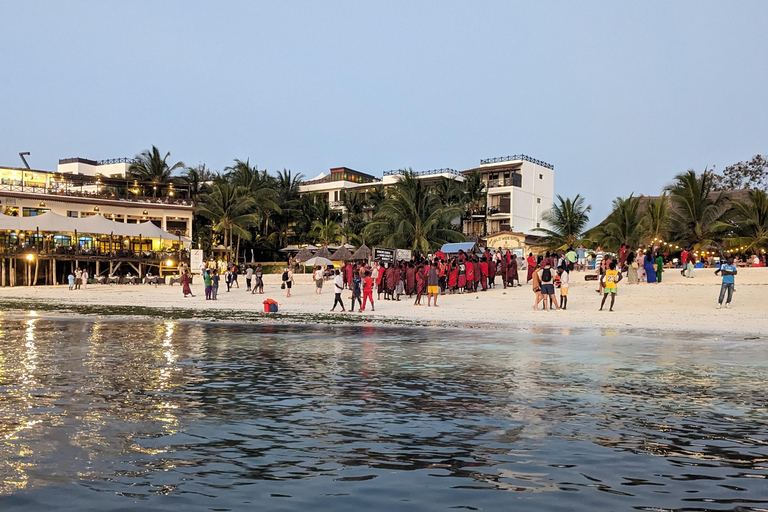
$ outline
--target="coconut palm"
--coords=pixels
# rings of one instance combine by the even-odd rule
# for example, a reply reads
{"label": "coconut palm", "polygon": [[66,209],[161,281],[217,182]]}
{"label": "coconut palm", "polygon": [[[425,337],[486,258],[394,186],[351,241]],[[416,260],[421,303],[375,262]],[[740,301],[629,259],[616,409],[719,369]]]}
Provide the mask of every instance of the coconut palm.
{"label": "coconut palm", "polygon": [[129,166],[128,172],[131,177],[139,181],[155,183],[153,190],[156,196],[158,186],[169,184],[177,180],[173,175],[173,172],[184,167],[183,162],[177,162],[171,165],[167,161],[170,156],[170,152],[167,152],[163,158],[158,148],[154,144],[150,150],[145,150],[135,157],[134,161]]}
{"label": "coconut palm", "polygon": [[585,199],[577,194],[573,199],[557,196],[557,201],[550,210],[545,211],[542,216],[542,221],[552,228],[538,228],[534,230],[543,233],[542,244],[553,249],[563,249],[573,246],[584,233],[589,220],[588,214],[591,210],[591,205],[584,206]]}
{"label": "coconut palm", "polygon": [[451,220],[462,214],[462,207],[444,207],[435,193],[430,192],[429,188],[412,170],[403,172],[399,179],[389,191],[390,197],[381,204],[373,220],[364,230],[366,237],[390,247],[411,249],[425,254],[447,242],[457,242],[466,240],[463,234],[450,228]]}
{"label": "coconut palm", "polygon": [[645,220],[639,211],[640,197],[634,197],[632,193],[628,198],[617,197],[613,202],[613,210],[602,224],[597,229],[598,236],[600,245],[609,250],[618,250],[621,245],[625,244],[630,247],[636,247],[641,244],[645,228]]}
{"label": "coconut palm", "polygon": [[698,177],[695,171],[690,170],[676,176],[672,185],[667,187],[672,205],[670,220],[670,229],[675,238],[697,250],[703,250],[714,244],[717,234],[712,228],[722,220],[729,207],[727,193],[716,191],[713,173],[706,171]]}
{"label": "coconut palm", "polygon": [[764,190],[749,190],[747,201],[733,201],[729,222],[719,222],[714,226],[713,230],[720,233],[724,233],[727,245],[732,248],[739,248],[745,252],[759,252],[768,248],[768,195]]}
{"label": "coconut palm", "polygon": [[206,168],[205,164],[201,164],[196,167],[187,167],[181,177],[183,183],[189,187],[189,195],[193,205],[197,206],[201,195],[207,185],[207,182],[213,181],[213,173]]}
{"label": "coconut palm", "polygon": [[315,220],[312,224],[311,235],[322,245],[328,245],[340,241],[342,228],[341,223],[335,221],[328,218],[321,220]]}
{"label": "coconut palm", "polygon": [[280,213],[281,209],[277,202],[278,198],[278,192],[272,187],[274,180],[264,171],[259,171],[256,166],[250,166],[249,160],[243,161],[235,159],[235,164],[224,169],[229,172],[226,177],[234,187],[241,187],[246,190],[255,201],[255,213],[257,214],[262,225],[262,235],[268,231],[268,221],[270,216],[274,213]]}
{"label": "coconut palm", "polygon": [[487,198],[487,187],[482,178],[482,174],[478,171],[473,171],[467,178],[463,184],[463,190],[464,192],[462,200],[472,220],[471,214],[482,214],[482,228],[481,233],[473,233],[476,235],[485,235],[487,232],[487,220],[486,216]]}
{"label": "coconut palm", "polygon": [[641,244],[646,244],[653,240],[664,240],[669,238],[670,213],[669,200],[666,191],[660,196],[648,201],[646,208],[643,214],[643,222],[644,226],[643,235],[641,239]]}
{"label": "coconut palm", "polygon": [[[258,223],[259,217],[253,213],[256,202],[245,187],[235,187],[225,180],[220,178],[214,181],[209,192],[202,196],[201,204],[196,208],[196,213],[212,221],[213,225],[213,231],[223,235],[224,245],[227,249],[228,258],[232,251],[233,236],[247,240],[251,240],[251,234],[248,228]],[[237,258],[239,251],[239,246],[235,253],[235,260]]]}
{"label": "coconut palm", "polygon": [[461,183],[457,181],[455,177],[449,177],[442,176],[435,185],[434,190],[438,197],[442,205],[446,207],[459,205],[461,203],[464,196],[464,189]]}

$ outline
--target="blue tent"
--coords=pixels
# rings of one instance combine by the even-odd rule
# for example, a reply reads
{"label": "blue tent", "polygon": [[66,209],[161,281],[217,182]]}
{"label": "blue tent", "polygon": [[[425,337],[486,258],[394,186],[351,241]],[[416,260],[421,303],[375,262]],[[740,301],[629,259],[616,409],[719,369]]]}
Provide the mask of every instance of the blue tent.
{"label": "blue tent", "polygon": [[476,244],[475,242],[461,242],[459,243],[446,243],[441,247],[441,251],[446,254],[457,254],[461,250],[468,253],[474,251]]}

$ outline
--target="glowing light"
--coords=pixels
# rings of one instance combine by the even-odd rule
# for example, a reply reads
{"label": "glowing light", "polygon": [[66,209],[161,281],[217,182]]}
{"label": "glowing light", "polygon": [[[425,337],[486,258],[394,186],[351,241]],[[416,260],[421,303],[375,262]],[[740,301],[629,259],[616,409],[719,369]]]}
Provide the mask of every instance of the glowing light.
{"label": "glowing light", "polygon": [[29,261],[33,261],[34,259],[34,255],[32,254],[28,254],[27,253],[26,258]]}

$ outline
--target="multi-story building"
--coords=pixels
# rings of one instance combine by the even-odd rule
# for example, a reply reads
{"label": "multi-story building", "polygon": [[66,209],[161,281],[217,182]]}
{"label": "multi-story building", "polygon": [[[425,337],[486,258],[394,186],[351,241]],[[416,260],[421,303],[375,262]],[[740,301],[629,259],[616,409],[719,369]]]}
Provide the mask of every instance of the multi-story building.
{"label": "multi-story building", "polygon": [[[531,235],[537,233],[535,229],[544,226],[541,214],[552,207],[554,198],[554,165],[523,155],[483,159],[478,167],[459,172],[452,169],[439,169],[417,172],[417,176],[424,180],[435,181],[443,177],[463,182],[474,172],[479,172],[487,193],[487,204],[478,206],[466,212],[463,222],[464,233],[473,238],[506,231]],[[373,186],[390,186],[398,180],[402,171],[385,171],[381,179],[344,167],[331,169],[328,175],[323,174],[312,180],[303,183],[300,189],[302,193],[314,192],[327,195],[330,206],[344,212],[344,194],[349,191],[355,191],[364,195]]]}

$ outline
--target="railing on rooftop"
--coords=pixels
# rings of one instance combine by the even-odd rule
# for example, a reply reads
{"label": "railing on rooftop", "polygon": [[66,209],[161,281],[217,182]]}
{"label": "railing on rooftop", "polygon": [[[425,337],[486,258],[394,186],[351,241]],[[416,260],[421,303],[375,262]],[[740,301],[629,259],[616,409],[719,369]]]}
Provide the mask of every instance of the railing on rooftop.
{"label": "railing on rooftop", "polygon": [[367,183],[377,183],[381,181],[381,180],[377,178],[373,178],[368,181],[362,181],[358,182],[350,179],[344,180],[336,179],[332,179],[332,175],[330,174],[322,178],[306,181],[301,182],[301,185],[310,185],[315,184],[332,182],[347,181],[363,185]]}
{"label": "railing on rooftop", "polygon": [[63,187],[59,186],[55,187],[13,184],[4,182],[0,184],[0,191],[18,192],[59,196],[108,200],[124,202],[149,203],[166,205],[187,206],[192,206],[191,202],[184,198],[163,196],[162,197],[148,196],[129,193],[124,196],[120,196],[109,190],[99,191],[86,191],[75,189],[75,187]]}
{"label": "railing on rooftop", "polygon": [[125,158],[120,158],[100,160],[97,163],[97,165],[105,165],[123,163],[130,164],[135,162],[135,159],[131,158],[123,157]]}
{"label": "railing on rooftop", "polygon": [[528,156],[523,154],[518,154],[520,155],[515,155],[483,159],[480,160],[480,165],[482,165],[512,161],[521,160],[536,164],[549,169],[554,170],[554,165]]}
{"label": "railing on rooftop", "polygon": [[[414,171],[413,174],[417,176],[424,176],[442,174],[451,174],[457,176],[461,176],[460,172],[450,168],[442,168],[440,169],[436,169],[421,171]],[[383,176],[391,176],[402,175],[405,171],[401,169],[397,170],[384,171]]]}

